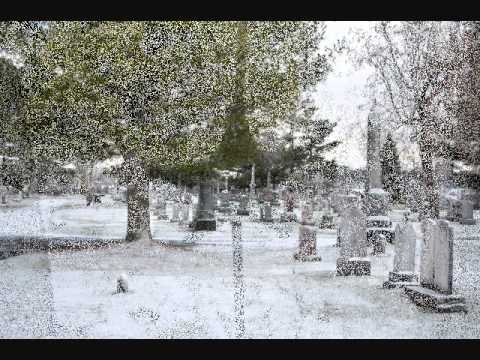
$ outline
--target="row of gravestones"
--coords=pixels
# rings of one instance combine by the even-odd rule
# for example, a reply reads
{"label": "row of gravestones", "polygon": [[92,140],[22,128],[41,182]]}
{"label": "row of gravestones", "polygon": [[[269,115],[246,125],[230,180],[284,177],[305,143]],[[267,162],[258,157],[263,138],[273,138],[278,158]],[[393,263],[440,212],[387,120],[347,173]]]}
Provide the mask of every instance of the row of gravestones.
{"label": "row of gravestones", "polygon": [[[389,280],[383,284],[385,288],[402,287],[407,295],[418,305],[424,306],[440,312],[466,311],[465,299],[460,296],[453,294],[452,282],[453,276],[453,232],[445,220],[436,220],[427,219],[422,222],[423,244],[420,265],[420,281],[415,273],[415,254],[417,238],[411,223],[406,219],[395,227],[395,250],[393,271],[389,272]],[[370,275],[371,269],[370,261],[367,257],[368,246],[367,231],[367,217],[359,208],[351,207],[344,212],[338,230],[338,238],[340,249],[340,255],[337,261],[337,275]]]}
{"label": "row of gravestones", "polygon": [[458,200],[450,200],[448,204],[448,210],[446,218],[447,220],[467,225],[474,225],[475,221],[473,217],[473,213],[474,203],[469,200]]}

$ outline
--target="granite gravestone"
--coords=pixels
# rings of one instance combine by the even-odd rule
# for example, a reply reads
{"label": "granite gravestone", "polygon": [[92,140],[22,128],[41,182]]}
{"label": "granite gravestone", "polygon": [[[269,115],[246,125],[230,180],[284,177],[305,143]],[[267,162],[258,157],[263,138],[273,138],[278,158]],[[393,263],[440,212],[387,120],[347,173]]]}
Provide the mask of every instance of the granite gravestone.
{"label": "granite gravestone", "polygon": [[407,285],[416,285],[418,280],[415,274],[415,260],[416,238],[416,234],[411,223],[407,222],[403,222],[395,227],[395,249],[393,271],[389,273],[389,280],[383,284],[385,288],[403,287]]}
{"label": "granite gravestone", "polygon": [[154,215],[158,217],[156,218],[159,220],[168,220],[167,209],[166,211],[167,205],[165,198],[161,196],[160,195],[157,199],[155,206]]}
{"label": "granite gravestone", "polygon": [[366,216],[358,207],[350,207],[343,213],[338,231],[338,242],[340,246],[340,255],[337,261],[337,275],[370,275],[371,266],[370,261],[367,257],[368,246],[366,236]]}
{"label": "granite gravestone", "polygon": [[237,215],[244,216],[248,216],[249,214],[249,201],[247,196],[245,195],[241,195],[239,204],[239,208],[237,210]]}
{"label": "granite gravestone", "polygon": [[453,231],[445,220],[437,220],[427,219],[422,222],[423,236],[422,250],[420,268],[420,285],[414,286],[405,286],[405,291],[415,304],[440,312],[451,312],[466,311],[465,298],[453,294]]}
{"label": "granite gravestone", "polygon": [[192,228],[196,231],[203,230],[214,231],[216,230],[215,207],[215,203],[213,187],[209,180],[204,180],[200,182],[199,189],[199,196],[198,200],[197,209],[195,213],[195,217],[192,223]]}
{"label": "granite gravestone", "polygon": [[170,220],[170,222],[180,222],[180,203],[176,202],[175,201],[172,205],[172,216]]}
{"label": "granite gravestone", "polygon": [[316,241],[317,239],[317,230],[314,224],[312,214],[313,216],[313,208],[311,203],[308,202],[303,206],[299,229],[299,248],[298,252],[294,254],[294,259],[301,261],[320,261],[321,257],[317,255]]}
{"label": "granite gravestone", "polygon": [[461,203],[461,214],[460,223],[466,225],[475,225],[475,221],[473,217],[473,210],[474,204],[472,201],[468,200],[462,200]]}
{"label": "granite gravestone", "polygon": [[448,201],[448,206],[447,217],[446,215],[447,220],[454,222],[458,222],[461,220],[462,216],[462,201],[456,199],[452,199]]}

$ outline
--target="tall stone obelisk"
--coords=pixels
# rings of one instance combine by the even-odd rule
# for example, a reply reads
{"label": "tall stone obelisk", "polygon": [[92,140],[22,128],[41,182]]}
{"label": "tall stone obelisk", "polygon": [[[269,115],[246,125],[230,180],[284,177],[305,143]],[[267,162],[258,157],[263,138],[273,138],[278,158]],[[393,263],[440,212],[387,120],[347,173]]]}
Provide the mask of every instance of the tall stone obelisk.
{"label": "tall stone obelisk", "polygon": [[392,243],[394,236],[394,230],[392,227],[392,223],[387,214],[389,203],[389,194],[383,189],[381,159],[381,149],[382,145],[380,121],[380,117],[376,107],[375,100],[368,116],[367,133],[367,159],[365,189],[364,207],[367,217],[367,239],[375,246],[377,242],[381,242],[382,236]]}
{"label": "tall stone obelisk", "polygon": [[378,114],[375,110],[375,102],[368,117],[367,132],[367,165],[366,169],[367,173],[367,177],[365,185],[365,193],[368,193],[372,189],[383,189],[382,180],[382,174],[380,153],[382,144],[381,143],[381,131],[379,125],[379,118]]}

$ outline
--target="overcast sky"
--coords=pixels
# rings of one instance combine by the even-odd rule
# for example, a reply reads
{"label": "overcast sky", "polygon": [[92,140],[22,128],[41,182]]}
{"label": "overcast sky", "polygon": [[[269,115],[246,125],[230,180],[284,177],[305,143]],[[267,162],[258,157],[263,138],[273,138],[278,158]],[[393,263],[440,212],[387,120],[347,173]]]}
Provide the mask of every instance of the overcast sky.
{"label": "overcast sky", "polygon": [[[342,141],[338,148],[330,153],[328,157],[334,158],[341,164],[355,168],[364,167],[366,163],[366,156],[365,141],[368,110],[359,110],[358,106],[367,101],[362,94],[370,69],[354,69],[353,65],[346,55],[342,54],[337,57],[334,63],[333,72],[328,76],[327,80],[318,86],[315,96],[316,103],[319,107],[321,116],[337,122],[337,126],[329,139]],[[356,29],[367,29],[373,24],[369,22],[355,21],[349,22],[326,22],[327,27],[325,37],[326,44],[331,45],[340,39],[344,38],[348,41],[351,35],[350,31]]]}

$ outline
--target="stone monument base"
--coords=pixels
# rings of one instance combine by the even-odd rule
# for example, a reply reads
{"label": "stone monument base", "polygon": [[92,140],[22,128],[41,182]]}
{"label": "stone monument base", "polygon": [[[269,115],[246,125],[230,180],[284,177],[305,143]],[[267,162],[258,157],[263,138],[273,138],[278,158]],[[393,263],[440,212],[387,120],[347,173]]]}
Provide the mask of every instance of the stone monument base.
{"label": "stone monument base", "polygon": [[379,235],[384,235],[387,242],[392,243],[394,242],[395,236],[395,230],[392,228],[373,227],[371,228],[367,228],[367,242],[372,245],[372,239],[374,239]]}
{"label": "stone monument base", "polygon": [[249,216],[250,213],[249,210],[243,209],[237,209],[236,215],[237,214],[239,216]]}
{"label": "stone monument base", "polygon": [[297,222],[297,217],[295,213],[293,212],[285,212],[281,214],[280,219],[281,222]]}
{"label": "stone monument base", "polygon": [[358,276],[371,275],[371,263],[369,259],[363,258],[338,258],[336,265],[337,271],[337,275],[342,276],[346,276],[353,275]]}
{"label": "stone monument base", "polygon": [[320,222],[319,227],[321,229],[331,229],[335,228],[335,224],[333,215],[323,215]]}
{"label": "stone monument base", "polygon": [[293,257],[294,257],[294,260],[299,261],[306,262],[310,262],[321,261],[321,257],[317,255],[304,255],[299,253],[295,253]]}
{"label": "stone monument base", "polygon": [[477,222],[473,219],[462,219],[458,222],[460,222],[460,224],[467,225],[475,225],[476,223]]}
{"label": "stone monument base", "polygon": [[231,212],[231,208],[229,207],[219,207],[218,206],[217,211],[220,213],[229,215]]}
{"label": "stone monument base", "polygon": [[448,312],[467,312],[466,303],[464,297],[452,294],[444,294],[437,291],[426,288],[419,285],[414,286],[405,286],[404,291],[415,304],[433,311],[444,313]]}
{"label": "stone monument base", "polygon": [[168,215],[166,214],[158,214],[157,217],[158,220],[169,220]]}
{"label": "stone monument base", "polygon": [[406,286],[418,286],[418,278],[414,273],[410,272],[389,272],[389,280],[383,283],[383,288],[389,289],[401,287],[402,288]]}
{"label": "stone monument base", "polygon": [[192,227],[194,231],[216,231],[216,220],[214,219],[195,219],[192,223]]}

